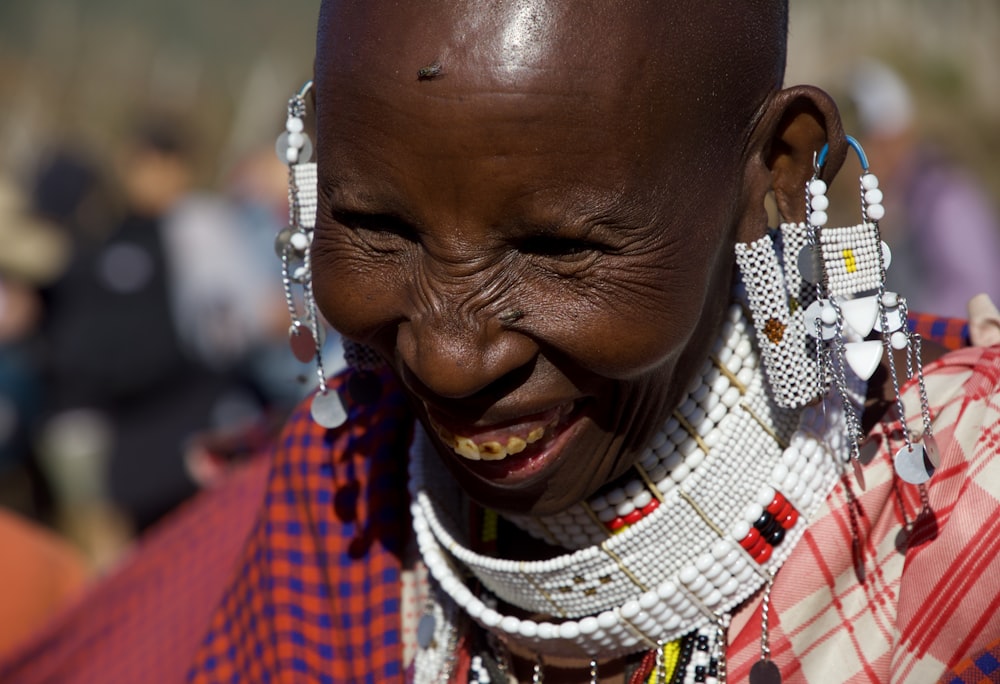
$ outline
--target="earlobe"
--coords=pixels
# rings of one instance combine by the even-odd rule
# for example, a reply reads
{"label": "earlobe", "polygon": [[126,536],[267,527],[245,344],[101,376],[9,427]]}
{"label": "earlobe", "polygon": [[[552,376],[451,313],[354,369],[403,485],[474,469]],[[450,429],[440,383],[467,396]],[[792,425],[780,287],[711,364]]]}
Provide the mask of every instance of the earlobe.
{"label": "earlobe", "polygon": [[762,235],[761,225],[765,226],[763,199],[768,191],[773,191],[779,213],[784,220],[795,222],[805,220],[805,186],[814,173],[814,157],[826,143],[830,148],[820,175],[827,183],[831,182],[845,159],[847,147],[839,113],[831,97],[820,89],[810,86],[796,86],[775,93],[767,104],[754,131],[745,184],[748,195],[746,213],[737,238],[742,242],[751,242]]}

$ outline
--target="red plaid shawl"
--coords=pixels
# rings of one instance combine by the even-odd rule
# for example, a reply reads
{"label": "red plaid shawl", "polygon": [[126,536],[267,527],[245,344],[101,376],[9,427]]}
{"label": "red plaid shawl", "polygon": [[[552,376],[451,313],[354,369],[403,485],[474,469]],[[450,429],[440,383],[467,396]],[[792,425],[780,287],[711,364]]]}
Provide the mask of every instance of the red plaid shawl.
{"label": "red plaid shawl", "polygon": [[[399,394],[387,383],[386,398],[376,410],[357,412],[343,429],[327,432],[313,424],[304,410],[292,417],[275,452],[265,490],[264,465],[256,464],[222,488],[201,497],[151,537],[122,569],[0,667],[0,682],[19,684],[98,682],[262,682],[382,682],[403,680],[399,611],[400,548],[408,531],[404,463],[412,421]],[[967,661],[1000,635],[1000,414],[1000,349],[961,351],[926,368],[944,463],[928,489],[937,524],[937,538],[912,547],[904,559],[893,544],[905,520],[914,520],[921,503],[915,488],[893,482],[888,442],[865,471],[870,486],[861,496],[867,580],[859,585],[852,568],[845,485],[839,485],[777,578],[773,595],[770,646],[787,682],[930,682],[950,667],[963,669],[956,682],[974,682],[999,671],[988,652]],[[759,616],[751,606],[734,623],[729,652],[732,681],[745,681],[750,665],[759,655]]]}

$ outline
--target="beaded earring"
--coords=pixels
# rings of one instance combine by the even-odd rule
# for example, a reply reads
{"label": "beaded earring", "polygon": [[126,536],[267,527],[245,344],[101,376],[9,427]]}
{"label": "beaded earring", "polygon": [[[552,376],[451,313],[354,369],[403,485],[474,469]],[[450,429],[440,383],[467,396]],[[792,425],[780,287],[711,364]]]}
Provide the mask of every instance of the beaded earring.
{"label": "beaded earring", "polygon": [[[288,192],[289,208],[289,223],[276,236],[275,248],[282,265],[282,280],[285,298],[290,315],[289,341],[294,357],[305,364],[315,360],[318,383],[318,391],[312,401],[310,409],[313,419],[325,428],[337,428],[347,420],[346,399],[353,403],[377,401],[381,389],[377,375],[371,372],[383,363],[372,349],[348,340],[344,341],[345,361],[354,371],[347,380],[347,391],[343,397],[329,390],[322,360],[322,350],[325,339],[325,329],[317,307],[312,285],[311,250],[317,210],[317,165],[310,161],[314,149],[305,128],[306,98],[313,85],[310,80],[289,99],[285,130],[276,141],[276,153],[289,168]],[[295,292],[296,287],[302,288],[300,293]]]}
{"label": "beaded earring", "polygon": [[821,381],[818,367],[815,341],[807,335],[804,311],[815,299],[815,288],[801,277],[795,261],[801,248],[806,245],[807,233],[805,224],[783,223],[780,228],[749,244],[738,243],[735,247],[736,259],[762,356],[762,365],[774,399],[780,407],[792,409],[805,407],[825,392],[825,382]]}
{"label": "beaded earring", "polygon": [[814,174],[806,186],[808,243],[801,248],[797,261],[802,278],[815,286],[816,296],[805,312],[807,333],[816,340],[821,377],[831,378],[843,401],[852,459],[860,485],[864,486],[860,463],[860,444],[864,436],[859,415],[854,407],[863,404],[865,386],[884,359],[895,394],[900,420],[905,424],[905,414],[899,390],[900,383],[892,350],[905,351],[907,378],[917,377],[924,431],[919,442],[912,442],[908,430],[903,430],[905,445],[894,456],[895,470],[901,479],[912,484],[922,484],[930,478],[939,462],[938,449],[932,434],[931,420],[920,358],[921,336],[908,330],[905,298],[885,290],[885,274],[891,262],[891,252],[881,238],[878,222],[885,214],[878,178],[870,171],[867,157],[857,140],[848,135],[845,140],[858,156],[862,169],[859,181],[862,223],[848,227],[828,227],[826,183],[818,177],[830,148],[826,145],[814,158]]}

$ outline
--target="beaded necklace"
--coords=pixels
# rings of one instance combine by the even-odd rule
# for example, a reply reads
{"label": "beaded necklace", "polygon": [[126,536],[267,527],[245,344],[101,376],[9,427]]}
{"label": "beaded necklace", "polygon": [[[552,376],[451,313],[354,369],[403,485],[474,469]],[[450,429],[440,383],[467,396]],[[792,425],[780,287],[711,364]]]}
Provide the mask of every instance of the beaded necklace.
{"label": "beaded necklace", "polygon": [[[505,642],[513,642],[539,655],[589,659],[613,658],[657,647],[695,630],[708,634],[734,608],[762,587],[783,563],[834,484],[845,462],[841,408],[834,402],[800,411],[778,408],[766,388],[751,331],[740,307],[734,305],[698,380],[635,466],[637,477],[624,484],[614,484],[587,501],[557,515],[541,518],[511,517],[512,522],[545,541],[567,540],[575,549],[554,558],[533,563],[482,556],[461,544],[460,496],[423,433],[417,433],[410,460],[411,511],[418,548],[431,576],[451,607],[440,607],[420,646],[452,641],[458,614],[464,614]],[[495,598],[529,612],[554,616],[552,621],[537,621],[500,613]],[[436,657],[425,647],[417,660],[418,675],[447,654]],[[488,593],[477,596],[466,582],[471,575]]]}

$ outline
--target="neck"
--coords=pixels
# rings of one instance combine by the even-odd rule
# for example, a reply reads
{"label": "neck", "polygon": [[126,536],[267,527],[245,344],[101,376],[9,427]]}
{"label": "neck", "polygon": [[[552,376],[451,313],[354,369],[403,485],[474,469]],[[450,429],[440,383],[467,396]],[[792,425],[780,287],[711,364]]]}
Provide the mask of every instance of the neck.
{"label": "neck", "polygon": [[[511,518],[518,527],[548,543],[565,539],[572,548],[544,561],[513,561],[478,554],[463,544],[469,533],[455,522],[457,510],[448,495],[456,489],[442,468],[427,463],[436,457],[423,439],[416,439],[411,467],[414,525],[421,554],[453,615],[465,614],[514,651],[586,663],[592,659],[611,660],[649,649],[699,628],[714,634],[714,625],[761,587],[782,564],[834,482],[842,462],[821,445],[827,433],[840,431],[837,407],[799,411],[778,408],[765,387],[751,330],[738,307],[734,307],[698,381],[637,463],[632,480],[614,483],[564,513],[544,518]],[[462,578],[469,572],[485,590],[473,590]],[[501,612],[504,603],[518,608],[517,615]]]}

